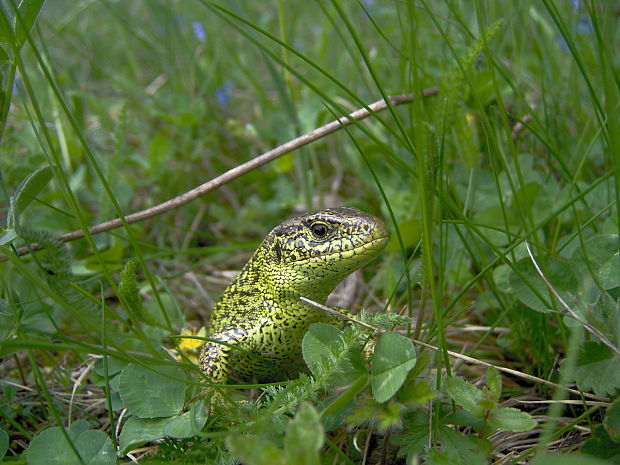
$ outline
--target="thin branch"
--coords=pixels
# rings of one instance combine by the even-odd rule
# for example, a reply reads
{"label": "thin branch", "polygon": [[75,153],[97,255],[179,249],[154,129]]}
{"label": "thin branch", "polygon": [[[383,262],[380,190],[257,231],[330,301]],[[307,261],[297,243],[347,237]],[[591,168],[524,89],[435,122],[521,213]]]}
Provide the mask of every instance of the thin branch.
{"label": "thin branch", "polygon": [[[161,214],[177,208],[190,202],[252,170],[257,168],[277,158],[337,131],[353,122],[362,120],[375,113],[385,110],[388,106],[384,99],[371,103],[367,108],[360,109],[300,136],[246,162],[241,164],[195,188],[160,204],[125,216],[125,220],[129,225]],[[123,226],[119,217],[87,228],[91,235],[113,230]],[[413,101],[415,97],[413,93],[389,96],[391,104],[395,106]],[[61,235],[59,239],[63,242],[68,242],[84,237],[84,231],[80,229]],[[18,255],[23,255],[41,248],[40,244],[31,244],[17,249]],[[422,97],[428,97],[438,94],[438,88],[432,87],[422,90]],[[0,261],[4,261],[5,257],[0,257]]]}
{"label": "thin branch", "polygon": [[[569,388],[535,376],[500,366],[458,353],[453,351],[447,350],[447,354],[452,357],[460,359],[472,364],[480,365],[488,367],[493,367],[498,370],[529,381],[543,384],[568,391],[576,395],[585,397],[604,402],[611,402],[607,398]],[[324,311],[378,332],[381,333],[387,331],[381,328],[367,324],[327,306],[320,304],[302,296],[300,299],[304,302]],[[415,339],[410,338],[413,343],[438,352],[439,348]]]}

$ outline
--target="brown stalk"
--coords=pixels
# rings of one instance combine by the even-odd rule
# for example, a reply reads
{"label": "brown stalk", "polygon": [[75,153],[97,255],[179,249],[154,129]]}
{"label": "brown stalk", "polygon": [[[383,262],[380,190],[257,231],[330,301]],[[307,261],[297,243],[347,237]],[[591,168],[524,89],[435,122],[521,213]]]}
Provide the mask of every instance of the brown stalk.
{"label": "brown stalk", "polygon": [[[129,225],[161,214],[177,208],[190,202],[218,188],[242,175],[292,151],[324,137],[356,121],[363,120],[374,113],[382,111],[389,107],[384,99],[371,103],[367,108],[362,108],[296,138],[229,170],[221,175],[214,178],[180,195],[154,206],[125,216],[125,220]],[[113,230],[122,226],[121,218],[116,218],[99,224],[88,227],[89,234],[95,234]],[[411,102],[415,97],[413,93],[389,96],[390,101],[393,106]],[[84,231],[80,229],[60,235],[60,241],[67,242],[84,237]],[[39,244],[34,243],[17,249],[18,255],[23,255],[41,248]],[[438,90],[435,86],[422,90],[422,96],[427,97],[437,94]],[[0,257],[1,262],[6,257]]]}

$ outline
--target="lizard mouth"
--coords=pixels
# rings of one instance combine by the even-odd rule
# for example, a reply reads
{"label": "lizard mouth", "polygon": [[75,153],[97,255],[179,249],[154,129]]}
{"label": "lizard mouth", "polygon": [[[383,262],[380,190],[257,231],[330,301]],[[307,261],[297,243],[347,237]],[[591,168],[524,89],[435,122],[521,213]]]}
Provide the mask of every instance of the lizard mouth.
{"label": "lizard mouth", "polygon": [[328,261],[333,258],[336,261],[354,258],[358,256],[366,256],[373,255],[384,248],[389,241],[388,235],[385,235],[362,244],[358,246],[330,253],[318,255],[311,258],[305,258],[295,261],[295,263],[306,263],[315,260]]}

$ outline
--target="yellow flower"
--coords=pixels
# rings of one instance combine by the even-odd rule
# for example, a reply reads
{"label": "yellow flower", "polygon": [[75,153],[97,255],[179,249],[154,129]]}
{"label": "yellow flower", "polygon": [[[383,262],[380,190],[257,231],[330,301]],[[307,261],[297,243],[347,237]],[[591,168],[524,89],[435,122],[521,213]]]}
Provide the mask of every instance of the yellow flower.
{"label": "yellow flower", "polygon": [[[195,331],[190,328],[183,328],[181,331],[181,337],[179,341],[177,352],[180,354],[176,356],[176,359],[180,361],[186,358],[193,363],[197,365],[199,364],[198,355],[199,349],[204,341],[200,339],[196,339],[195,337],[206,337],[206,330],[204,326],[197,331]],[[185,357],[181,356],[180,352],[182,352]]]}
{"label": "yellow flower", "polygon": [[204,326],[197,331],[194,331],[190,328],[183,328],[181,331],[181,336],[190,336],[181,338],[179,344],[179,349],[186,353],[195,353],[199,347],[203,344],[204,340],[193,338],[196,337],[206,337],[206,330]]}

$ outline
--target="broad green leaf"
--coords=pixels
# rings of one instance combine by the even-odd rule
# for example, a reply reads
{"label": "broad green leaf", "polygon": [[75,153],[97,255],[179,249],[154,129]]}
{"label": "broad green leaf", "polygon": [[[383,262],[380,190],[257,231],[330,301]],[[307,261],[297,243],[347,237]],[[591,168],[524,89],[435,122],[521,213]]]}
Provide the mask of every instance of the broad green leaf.
{"label": "broad green leaf", "polygon": [[617,398],[608,409],[605,417],[603,422],[605,429],[612,440],[620,444],[620,398]]}
{"label": "broad green leaf", "polygon": [[319,465],[321,462],[319,453],[324,441],[324,433],[319,414],[311,404],[307,403],[303,403],[292,421],[288,424],[284,446],[284,450],[289,463],[304,465]]}
{"label": "broad green leaf", "polygon": [[483,395],[482,391],[461,377],[450,377],[446,379],[446,389],[449,396],[459,405],[476,417],[481,418],[485,410],[479,405],[483,399]]}
{"label": "broad green leaf", "polygon": [[[510,285],[513,293],[522,303],[536,311],[546,312],[551,308],[552,302],[552,296],[546,284],[540,276],[529,256],[520,260],[516,263],[516,267],[520,272],[523,277],[523,279],[513,270],[511,270],[510,277]],[[567,293],[574,290],[577,286],[577,280],[567,260],[561,257],[551,256],[545,257],[545,265],[542,269],[540,258],[536,260],[543,271],[547,280],[551,283],[555,290],[563,297]]]}
{"label": "broad green leaf", "polygon": [[147,419],[143,419],[133,416],[124,423],[119,439],[119,455],[123,456],[128,452],[150,441],[165,437],[164,428],[170,418]]}
{"label": "broad green leaf", "polygon": [[514,432],[522,432],[529,431],[536,427],[537,423],[535,419],[531,417],[528,413],[511,407],[499,407],[490,411],[488,421],[490,426],[495,429]]}
{"label": "broad green leaf", "polygon": [[8,451],[9,445],[9,439],[8,435],[5,430],[0,428],[0,462],[2,462],[2,458],[5,456],[7,451]]}
{"label": "broad green leaf", "polygon": [[[111,377],[121,372],[123,368],[127,367],[127,362],[121,361],[113,357],[108,357],[107,365],[108,375]],[[98,359],[95,363],[94,368],[94,372],[98,375],[103,377],[105,374],[104,363],[103,359]]]}
{"label": "broad green leaf", "polygon": [[601,293],[593,304],[588,304],[585,314],[585,319],[591,324],[605,335],[615,346],[620,348],[620,298],[615,301],[608,293]]}
{"label": "broad green leaf", "polygon": [[608,347],[602,344],[593,342],[587,342],[579,352],[571,379],[575,380],[579,389],[586,391],[592,391],[601,396],[614,396],[620,388],[620,360],[617,359]]}
{"label": "broad green leaf", "polygon": [[204,406],[204,402],[199,402],[191,406],[190,410],[181,415],[169,418],[164,426],[164,432],[165,436],[176,438],[186,438],[194,436],[198,434],[204,426],[208,418],[207,412]]}
{"label": "broad green leaf", "polygon": [[15,192],[11,197],[9,212],[7,216],[11,221],[9,227],[13,227],[18,216],[23,213],[26,208],[48,183],[52,179],[53,171],[51,167],[46,166],[35,171],[22,180]]}
{"label": "broad green leaf", "polygon": [[144,419],[133,416],[124,424],[119,440],[120,455],[124,455],[129,451],[138,447],[148,442],[166,437],[181,438],[186,438],[194,436],[200,431],[206,422],[207,417],[203,401],[193,405],[191,410],[181,415],[172,417],[151,419]]}
{"label": "broad green leaf", "polygon": [[371,363],[371,376],[370,378],[373,396],[377,402],[384,402],[391,398],[400,388],[407,377],[408,372],[414,367],[416,360],[416,354],[411,340],[395,332],[388,331],[380,335],[377,341]]}
{"label": "broad green leaf", "polygon": [[620,464],[620,443],[613,441],[608,434],[603,425],[598,425],[593,429],[591,438],[584,442],[580,450],[583,454],[587,454],[598,458],[606,460],[608,464]]}
{"label": "broad green leaf", "polygon": [[157,367],[158,373],[137,364],[130,364],[121,371],[119,382],[119,393],[124,404],[130,413],[141,418],[150,418],[169,417],[180,413],[184,403],[186,383],[182,381],[185,373],[180,368],[170,367]]}
{"label": "broad green leaf", "polygon": [[442,450],[432,449],[427,464],[458,465],[487,465],[486,455],[488,455],[490,448],[487,440],[478,441],[470,437],[464,437],[458,432],[444,426],[441,426],[439,437],[442,444]]}
{"label": "broad green leaf", "polygon": [[459,409],[447,415],[442,419],[442,423],[451,425],[464,426],[472,427],[478,431],[482,430],[485,425],[484,412],[475,416],[467,410],[463,409]]}
{"label": "broad green leaf", "polygon": [[571,256],[571,265],[579,279],[580,287],[582,291],[587,293],[590,288],[596,289],[596,293],[601,292],[592,281],[593,276],[597,282],[606,290],[620,286],[620,257],[619,248],[620,242],[617,235],[598,235],[591,238],[585,242],[585,251],[581,247],[576,249]]}
{"label": "broad green leaf", "polygon": [[[76,465],[80,463],[59,427],[53,427],[43,431],[33,438],[26,452],[27,465]],[[93,430],[81,431],[81,424],[78,422],[67,432],[72,443],[86,465],[111,465],[116,463],[116,454],[110,438],[103,431]]]}
{"label": "broad green leaf", "polygon": [[226,444],[232,454],[245,465],[290,465],[283,452],[274,444],[270,440],[251,435],[233,435],[226,438]]}
{"label": "broad green leaf", "polygon": [[322,323],[316,323],[311,325],[304,337],[302,343],[302,353],[305,362],[313,374],[317,375],[319,367],[326,357],[331,357],[331,348],[334,344],[339,343],[341,331],[330,325]]}

